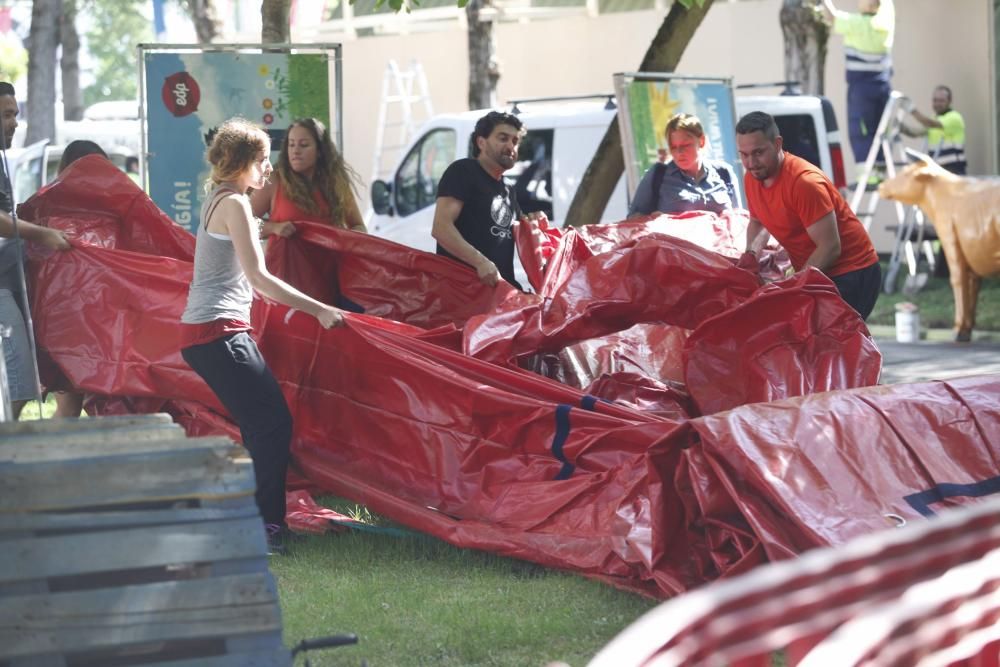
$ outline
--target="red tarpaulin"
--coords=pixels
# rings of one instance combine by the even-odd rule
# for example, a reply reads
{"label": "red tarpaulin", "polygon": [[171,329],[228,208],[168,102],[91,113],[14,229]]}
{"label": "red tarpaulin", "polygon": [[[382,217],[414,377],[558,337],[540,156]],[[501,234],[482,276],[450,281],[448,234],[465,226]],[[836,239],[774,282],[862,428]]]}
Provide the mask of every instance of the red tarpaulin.
{"label": "red tarpaulin", "polygon": [[[913,521],[935,506],[934,494],[981,488],[987,475],[997,476],[998,380],[839,391],[786,399],[797,394],[874,382],[880,359],[859,318],[847,311],[824,277],[808,274],[766,287],[726,258],[669,235],[634,233],[623,243],[594,253],[576,231],[565,236],[550,257],[562,267],[544,297],[483,288],[462,265],[353,233],[302,224],[297,235],[268,249],[275,272],[331,299],[342,297],[369,313],[349,315],[343,329],[322,330],[312,317],[258,299],[254,308],[255,335],[295,414],[294,464],[317,488],[360,502],[396,521],[462,546],[488,550],[586,574],[648,595],[667,596],[756,564],[876,528],[889,512]],[[33,302],[39,342],[77,388],[107,396],[104,404],[118,410],[167,409],[193,433],[234,432],[211,393],[180,358],[178,325],[192,266],[183,258],[157,256],[129,240],[159,234],[183,240],[163,217],[134,202],[135,192],[110,173],[104,193],[116,202],[133,195],[127,214],[87,227],[103,248],[86,244],[35,261]],[[599,336],[621,348],[572,374],[588,380],[590,394],[507,363],[511,358],[537,359]],[[331,518],[299,496],[289,516],[301,528],[325,527]],[[647,332],[646,344],[682,349],[644,351],[638,322],[680,326]],[[38,221],[72,230],[78,219],[62,213]],[[463,326],[466,346],[500,364],[459,352]],[[60,198],[58,182],[37,199]],[[691,419],[698,410],[736,408]],[[390,314],[412,322],[384,320],[372,313]],[[121,209],[87,200],[104,213]],[[804,323],[780,325],[791,313]],[[740,401],[780,399],[776,402],[739,405]]]}

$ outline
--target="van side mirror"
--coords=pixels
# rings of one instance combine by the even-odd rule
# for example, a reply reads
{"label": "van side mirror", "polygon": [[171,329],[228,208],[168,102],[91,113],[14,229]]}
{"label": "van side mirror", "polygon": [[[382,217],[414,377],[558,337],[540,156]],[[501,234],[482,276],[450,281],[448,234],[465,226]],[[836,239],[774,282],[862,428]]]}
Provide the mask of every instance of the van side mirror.
{"label": "van side mirror", "polygon": [[385,181],[381,180],[377,180],[372,183],[371,190],[371,194],[373,209],[377,215],[394,215],[391,203],[391,185]]}

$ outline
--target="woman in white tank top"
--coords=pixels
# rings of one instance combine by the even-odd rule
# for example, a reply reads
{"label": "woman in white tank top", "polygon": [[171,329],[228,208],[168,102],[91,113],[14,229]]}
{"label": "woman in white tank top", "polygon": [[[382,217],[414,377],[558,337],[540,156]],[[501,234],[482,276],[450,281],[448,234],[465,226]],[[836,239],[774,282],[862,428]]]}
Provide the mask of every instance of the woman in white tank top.
{"label": "woman in white tank top", "polygon": [[269,137],[261,128],[243,119],[230,119],[218,129],[207,152],[215,188],[203,207],[197,238],[193,279],[183,317],[183,358],[207,383],[240,427],[244,445],[251,454],[257,481],[256,500],[269,532],[269,545],[279,551],[285,532],[285,483],[293,422],[284,396],[249,333],[252,293],[254,289],[271,299],[314,316],[324,328],[343,326],[343,311],[313,299],[267,272],[260,245],[258,223],[251,211],[247,192],[263,188],[271,172]]}

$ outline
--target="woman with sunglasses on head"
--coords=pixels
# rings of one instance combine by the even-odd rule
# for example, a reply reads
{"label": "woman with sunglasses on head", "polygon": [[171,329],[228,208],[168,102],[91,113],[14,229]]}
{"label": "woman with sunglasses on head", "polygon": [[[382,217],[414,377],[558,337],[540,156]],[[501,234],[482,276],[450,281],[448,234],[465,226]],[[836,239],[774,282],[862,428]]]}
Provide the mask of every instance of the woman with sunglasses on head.
{"label": "woman with sunglasses on head", "polygon": [[292,430],[292,417],[280,388],[249,333],[253,289],[273,300],[314,316],[325,329],[344,325],[342,311],[311,298],[270,274],[265,266],[259,239],[259,223],[253,216],[247,192],[263,189],[271,172],[269,136],[260,128],[244,119],[230,119],[218,129],[206,154],[211,170],[210,191],[202,207],[196,242],[193,277],[182,321],[183,359],[203,378],[240,427],[244,445],[251,454],[257,483],[256,500],[269,533],[269,543],[278,550],[285,533],[285,484]]}

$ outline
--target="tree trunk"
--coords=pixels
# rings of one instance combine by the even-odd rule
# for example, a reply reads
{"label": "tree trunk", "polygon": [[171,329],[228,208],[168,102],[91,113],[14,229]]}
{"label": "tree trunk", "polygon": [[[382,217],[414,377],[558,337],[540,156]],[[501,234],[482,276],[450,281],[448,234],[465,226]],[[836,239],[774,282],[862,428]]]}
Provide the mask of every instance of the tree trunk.
{"label": "tree trunk", "polygon": [[[995,65],[994,69],[995,77],[995,87],[994,89],[995,101],[996,128],[1000,129],[1000,0],[994,0],[993,4],[994,12],[993,16],[994,28],[994,51]],[[1000,167],[1000,137],[994,137],[994,162],[990,173],[995,173]]]}
{"label": "tree trunk", "polygon": [[[599,222],[602,214],[624,169],[621,139],[616,115],[604,136],[576,191],[563,226],[579,226]],[[674,72],[684,51],[714,1],[706,0],[701,6],[694,5],[688,10],[678,0],[673,3],[664,21],[649,47],[639,67],[639,71],[662,72]]]}
{"label": "tree trunk", "polygon": [[784,40],[784,60],[786,81],[799,81],[803,94],[822,95],[824,91],[824,74],[829,30],[820,13],[818,0],[784,0],[780,13],[780,19]]}
{"label": "tree trunk", "polygon": [[489,0],[470,0],[466,6],[468,37],[469,82],[468,103],[470,109],[493,108],[496,104],[496,86],[500,77],[499,66],[495,57],[495,47],[493,31],[493,24],[491,20],[481,20],[479,11],[489,4]]}
{"label": "tree trunk", "polygon": [[261,9],[262,23],[262,43],[268,44],[275,43],[290,43],[290,0],[263,0]]}
{"label": "tree trunk", "polygon": [[185,0],[185,4],[194,24],[199,43],[206,44],[213,42],[217,38],[219,31],[219,23],[213,0]]}
{"label": "tree trunk", "polygon": [[77,121],[82,119],[84,107],[80,79],[79,55],[80,47],[80,40],[78,31],[75,23],[77,15],[77,0],[62,0],[62,14],[60,18],[60,40],[62,47],[60,62],[62,78],[63,116],[65,120]]}
{"label": "tree trunk", "polygon": [[59,43],[59,19],[61,11],[61,0],[34,0],[32,7],[28,72],[28,97],[27,106],[28,128],[25,140],[26,144],[45,139],[55,140],[55,108],[56,100],[55,79],[57,67],[56,54]]}

